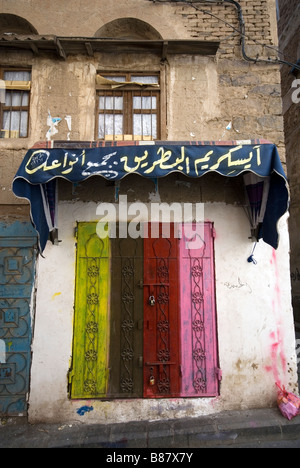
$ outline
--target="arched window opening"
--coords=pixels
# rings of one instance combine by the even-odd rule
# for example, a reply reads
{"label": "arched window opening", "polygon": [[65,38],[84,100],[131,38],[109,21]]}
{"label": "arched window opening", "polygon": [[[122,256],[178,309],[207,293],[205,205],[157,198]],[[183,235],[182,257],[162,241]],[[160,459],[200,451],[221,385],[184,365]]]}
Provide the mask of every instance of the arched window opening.
{"label": "arched window opening", "polygon": [[8,14],[0,14],[0,36],[6,34],[10,34],[27,35],[25,34],[33,35],[37,35],[38,33],[31,23],[30,23],[25,19],[16,15]]}
{"label": "arched window opening", "polygon": [[108,23],[103,26],[96,32],[95,37],[98,38],[123,39],[126,40],[161,40],[162,37],[158,31],[148,23],[138,19],[134,18],[121,18]]}

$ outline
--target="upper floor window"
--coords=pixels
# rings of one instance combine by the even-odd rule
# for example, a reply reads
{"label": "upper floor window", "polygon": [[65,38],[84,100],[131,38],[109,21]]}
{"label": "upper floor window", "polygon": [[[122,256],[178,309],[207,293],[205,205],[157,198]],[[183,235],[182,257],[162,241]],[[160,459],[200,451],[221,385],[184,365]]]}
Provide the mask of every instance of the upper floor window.
{"label": "upper floor window", "polygon": [[0,81],[2,90],[0,106],[0,138],[24,138],[28,137],[29,121],[30,92],[31,86],[31,70],[22,70],[0,69]]}
{"label": "upper floor window", "polygon": [[122,74],[102,74],[97,76],[97,93],[98,97],[97,102],[97,139],[104,140],[155,140],[160,139],[160,89],[159,74],[126,73]]}

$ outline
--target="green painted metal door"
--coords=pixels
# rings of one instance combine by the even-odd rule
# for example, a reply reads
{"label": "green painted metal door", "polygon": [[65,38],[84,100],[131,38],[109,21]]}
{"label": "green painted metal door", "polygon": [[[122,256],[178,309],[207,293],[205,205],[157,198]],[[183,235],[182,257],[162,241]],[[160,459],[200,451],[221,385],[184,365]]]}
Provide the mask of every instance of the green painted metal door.
{"label": "green painted metal door", "polygon": [[108,364],[107,360],[109,337],[109,325],[110,267],[110,248],[109,239],[100,239],[96,231],[97,223],[78,223],[78,230],[77,258],[76,273],[75,313],[74,326],[73,355],[72,369],[70,373],[71,391],[71,398],[95,398],[105,397],[107,393],[108,371]]}

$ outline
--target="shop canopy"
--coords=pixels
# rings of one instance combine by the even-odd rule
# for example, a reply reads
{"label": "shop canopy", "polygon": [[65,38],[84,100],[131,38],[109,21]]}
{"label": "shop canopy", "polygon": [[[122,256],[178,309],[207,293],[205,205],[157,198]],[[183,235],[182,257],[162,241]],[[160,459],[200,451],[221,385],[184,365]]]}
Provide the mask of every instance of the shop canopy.
{"label": "shop canopy", "polygon": [[101,176],[110,181],[118,181],[130,174],[137,174],[143,177],[153,179],[164,177],[173,172],[177,172],[193,178],[199,178],[210,172],[214,172],[226,177],[236,177],[242,174],[244,182],[252,233],[258,240],[262,239],[277,250],[279,239],[277,225],[278,221],[287,212],[289,205],[289,192],[288,185],[276,146],[263,140],[253,140],[238,142],[147,142],[143,141],[117,142],[52,142],[40,143],[28,151],[13,181],[13,192],[18,197],[27,199],[30,203],[32,221],[39,235],[41,253],[45,247],[50,234],[57,230],[57,179],[62,178],[76,184],[93,176]]}

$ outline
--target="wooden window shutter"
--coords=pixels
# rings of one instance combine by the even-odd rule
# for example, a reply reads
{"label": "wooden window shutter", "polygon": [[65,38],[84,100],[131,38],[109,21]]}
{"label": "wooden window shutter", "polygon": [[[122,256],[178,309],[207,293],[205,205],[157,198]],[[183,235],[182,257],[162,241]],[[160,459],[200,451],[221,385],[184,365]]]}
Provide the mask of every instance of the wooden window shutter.
{"label": "wooden window shutter", "polygon": [[[180,294],[181,316],[181,348],[182,370],[181,397],[201,397],[218,395],[218,372],[216,326],[215,287],[214,278],[213,223],[204,223],[197,226],[197,232],[195,225],[183,226],[183,233],[180,243]],[[191,229],[197,233],[191,242]]]}
{"label": "wooden window shutter", "polygon": [[109,337],[108,328],[108,312],[110,292],[110,275],[109,266],[110,258],[109,239],[100,239],[96,232],[97,223],[78,223],[78,230],[75,309],[73,352],[73,359],[71,375],[72,384],[71,389],[71,398],[94,398],[105,397],[107,393],[107,382],[108,378],[107,363],[108,341]]}

